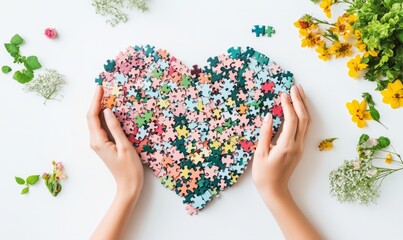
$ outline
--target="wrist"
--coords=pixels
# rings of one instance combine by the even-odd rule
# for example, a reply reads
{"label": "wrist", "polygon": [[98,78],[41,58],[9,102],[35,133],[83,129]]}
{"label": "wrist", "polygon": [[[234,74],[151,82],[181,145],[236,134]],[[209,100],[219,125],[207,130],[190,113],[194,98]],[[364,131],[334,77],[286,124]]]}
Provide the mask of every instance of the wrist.
{"label": "wrist", "polygon": [[260,192],[263,199],[267,207],[271,210],[275,208],[281,204],[289,201],[292,197],[287,187],[279,187],[275,188],[267,188],[263,190]]}
{"label": "wrist", "polygon": [[116,196],[127,200],[136,201],[140,194],[142,189],[142,184],[132,184],[128,186],[121,184],[117,184]]}

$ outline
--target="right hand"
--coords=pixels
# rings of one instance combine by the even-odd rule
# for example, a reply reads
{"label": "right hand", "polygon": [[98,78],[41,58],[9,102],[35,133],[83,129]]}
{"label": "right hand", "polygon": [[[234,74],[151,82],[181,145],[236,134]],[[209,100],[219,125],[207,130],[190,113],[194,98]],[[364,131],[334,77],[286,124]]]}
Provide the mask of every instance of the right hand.
{"label": "right hand", "polygon": [[113,112],[107,108],[103,112],[107,126],[114,139],[114,143],[109,139],[106,131],[102,128],[99,116],[101,109],[101,103],[103,95],[103,88],[98,86],[91,106],[87,114],[87,120],[90,133],[90,146],[98,155],[103,161],[114,177],[117,185],[118,193],[121,193],[138,196],[143,186],[143,166],[135,149],[127,138]]}
{"label": "right hand", "polygon": [[271,145],[272,131],[272,117],[270,112],[265,118],[261,127],[258,145],[254,155],[252,170],[252,174],[254,182],[259,192],[266,204],[270,202],[269,198],[284,196],[288,194],[288,182],[301,157],[304,147],[304,141],[309,123],[309,117],[306,102],[306,98],[302,87],[300,85],[291,87],[291,97],[287,94],[281,93],[281,102],[284,113],[284,124],[276,145]]}

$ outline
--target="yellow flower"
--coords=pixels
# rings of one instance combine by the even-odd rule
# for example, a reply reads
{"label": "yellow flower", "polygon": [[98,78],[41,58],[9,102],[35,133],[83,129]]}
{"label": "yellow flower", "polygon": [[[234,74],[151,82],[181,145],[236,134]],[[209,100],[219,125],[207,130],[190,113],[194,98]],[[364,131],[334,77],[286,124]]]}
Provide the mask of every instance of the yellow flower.
{"label": "yellow flower", "polygon": [[349,18],[344,15],[339,17],[335,23],[335,26],[328,29],[330,30],[336,34],[341,37],[341,36],[345,39],[347,39],[354,31],[353,27],[351,26],[349,22]]}
{"label": "yellow flower", "polygon": [[324,151],[325,150],[330,151],[333,147],[333,146],[332,142],[338,138],[327,138],[329,139],[325,139],[321,141],[318,147],[320,151]]}
{"label": "yellow flower", "polygon": [[300,35],[304,37],[301,42],[301,47],[312,47],[319,46],[323,44],[323,41],[318,28],[314,27],[316,28],[302,29],[300,29]]}
{"label": "yellow flower", "polygon": [[329,49],[326,48],[325,44],[321,44],[323,45],[317,47],[316,50],[317,53],[319,53],[318,57],[324,61],[326,61],[330,59],[331,57],[331,52],[330,54]]}
{"label": "yellow flower", "polygon": [[356,22],[358,20],[358,16],[355,14],[349,15],[346,13],[343,15],[347,15],[348,19],[348,20],[350,24]]}
{"label": "yellow flower", "polygon": [[362,60],[360,55],[358,55],[354,58],[353,58],[347,62],[347,66],[349,69],[348,75],[353,78],[357,79],[359,71],[360,71],[368,67],[368,64],[362,63],[361,60]]}
{"label": "yellow flower", "polygon": [[322,3],[321,1],[320,6],[323,10],[327,17],[327,18],[331,18],[331,5],[333,4],[332,0],[322,0]]}
{"label": "yellow flower", "polygon": [[356,30],[354,31],[355,37],[358,39],[356,40],[360,40],[362,36],[362,34],[360,30]]}
{"label": "yellow flower", "polygon": [[336,56],[336,58],[340,57],[351,56],[352,53],[351,50],[352,45],[350,43],[344,42],[346,43],[334,42],[330,48],[329,49],[330,53]]}
{"label": "yellow flower", "polygon": [[306,29],[310,28],[313,24],[313,22],[308,20],[300,19],[298,21],[294,22],[294,26],[298,28],[299,29]]}
{"label": "yellow flower", "polygon": [[364,54],[364,57],[368,57],[370,55],[373,57],[377,57],[378,55],[378,53],[377,52],[373,50],[368,50],[370,51],[366,51]]}
{"label": "yellow flower", "polygon": [[392,83],[388,83],[387,87],[385,90],[381,91],[382,96],[383,94],[383,99],[382,101],[387,104],[390,104],[393,109],[403,106],[403,86],[402,82],[398,79]]}
{"label": "yellow flower", "polygon": [[355,44],[354,46],[357,47],[360,52],[362,52],[366,50],[366,44],[360,40],[358,40]]}
{"label": "yellow flower", "polygon": [[386,156],[385,161],[386,164],[391,164],[393,160],[392,154],[388,153]]}
{"label": "yellow flower", "polygon": [[347,108],[352,117],[352,121],[356,123],[359,128],[362,128],[366,126],[366,120],[372,120],[372,118],[368,110],[367,109],[367,104],[365,100],[364,100],[360,103],[359,104],[357,100],[353,100],[352,102],[348,102],[346,105]]}

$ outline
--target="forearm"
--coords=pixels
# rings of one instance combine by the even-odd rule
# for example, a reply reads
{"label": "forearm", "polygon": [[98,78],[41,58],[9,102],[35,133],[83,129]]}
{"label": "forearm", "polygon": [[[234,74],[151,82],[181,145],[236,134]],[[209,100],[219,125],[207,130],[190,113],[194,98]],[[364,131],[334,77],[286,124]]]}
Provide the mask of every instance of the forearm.
{"label": "forearm", "polygon": [[126,193],[118,190],[113,201],[113,202],[108,211],[95,231],[90,239],[96,240],[101,239],[122,239],[127,224],[139,196],[139,191],[132,193]]}
{"label": "forearm", "polygon": [[305,216],[295,202],[288,190],[283,193],[279,194],[272,194],[271,198],[264,197],[270,200],[265,201],[266,205],[269,209],[276,220],[286,239],[312,240],[321,239],[321,237],[313,226]]}

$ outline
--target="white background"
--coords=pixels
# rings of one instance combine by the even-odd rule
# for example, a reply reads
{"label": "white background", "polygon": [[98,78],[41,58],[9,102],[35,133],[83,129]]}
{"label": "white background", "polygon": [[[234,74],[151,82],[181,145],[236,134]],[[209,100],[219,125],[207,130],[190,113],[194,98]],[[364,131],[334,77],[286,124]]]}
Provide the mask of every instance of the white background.
{"label": "white background", "polygon": [[[355,143],[363,130],[376,137],[382,134],[390,137],[398,152],[403,152],[401,121],[403,117],[403,109],[393,110],[382,103],[380,94],[373,91],[374,85],[362,80],[352,80],[347,76],[346,59],[323,63],[318,59],[314,50],[301,48],[297,30],[292,23],[305,13],[312,13],[321,18],[325,17],[319,8],[308,0],[292,1],[254,0],[238,1],[149,0],[150,11],[143,14],[135,10],[130,12],[130,21],[113,28],[106,24],[104,18],[95,14],[89,0],[52,1],[48,0],[25,1],[21,0],[1,0],[0,16],[1,24],[0,43],[6,42],[17,32],[27,40],[21,48],[21,53],[37,55],[45,68],[53,68],[64,74],[68,82],[63,91],[64,98],[60,102],[52,101],[44,105],[40,97],[22,91],[22,86],[9,75],[0,74],[1,93],[0,136],[0,239],[87,239],[95,228],[113,199],[115,188],[113,178],[102,162],[89,147],[85,115],[94,91],[94,79],[101,70],[106,59],[115,57],[120,50],[135,44],[152,44],[167,50],[190,66],[194,64],[204,65],[208,57],[223,53],[231,46],[250,46],[269,56],[286,69],[294,72],[296,81],[303,85],[309,98],[312,116],[312,125],[303,158],[291,180],[290,187],[295,199],[311,221],[327,239],[401,239],[403,235],[403,184],[403,173],[391,175],[384,183],[381,197],[376,205],[364,206],[353,204],[341,204],[329,196],[328,173],[344,161],[355,157]],[[283,239],[282,235],[275,221],[265,207],[253,185],[250,168],[237,184],[224,192],[197,216],[188,216],[178,196],[162,187],[150,171],[146,171],[143,192],[129,225],[126,239]],[[25,176],[50,171],[52,159],[64,162],[69,178],[63,182],[63,190],[57,198],[52,197],[42,182],[32,187],[27,196],[19,195],[21,188],[14,181],[14,176]],[[386,129],[371,121],[368,128],[360,130],[350,120],[345,103],[360,96],[363,91],[370,91],[379,105],[383,121],[390,129]],[[274,26],[277,32],[272,38],[263,37],[257,38],[250,31],[254,24]],[[339,137],[332,152],[318,152],[317,147],[320,140],[329,137]],[[55,27],[59,34],[58,40],[49,40],[43,34],[45,27]],[[12,60],[1,45],[0,50],[0,65],[9,64]]]}

